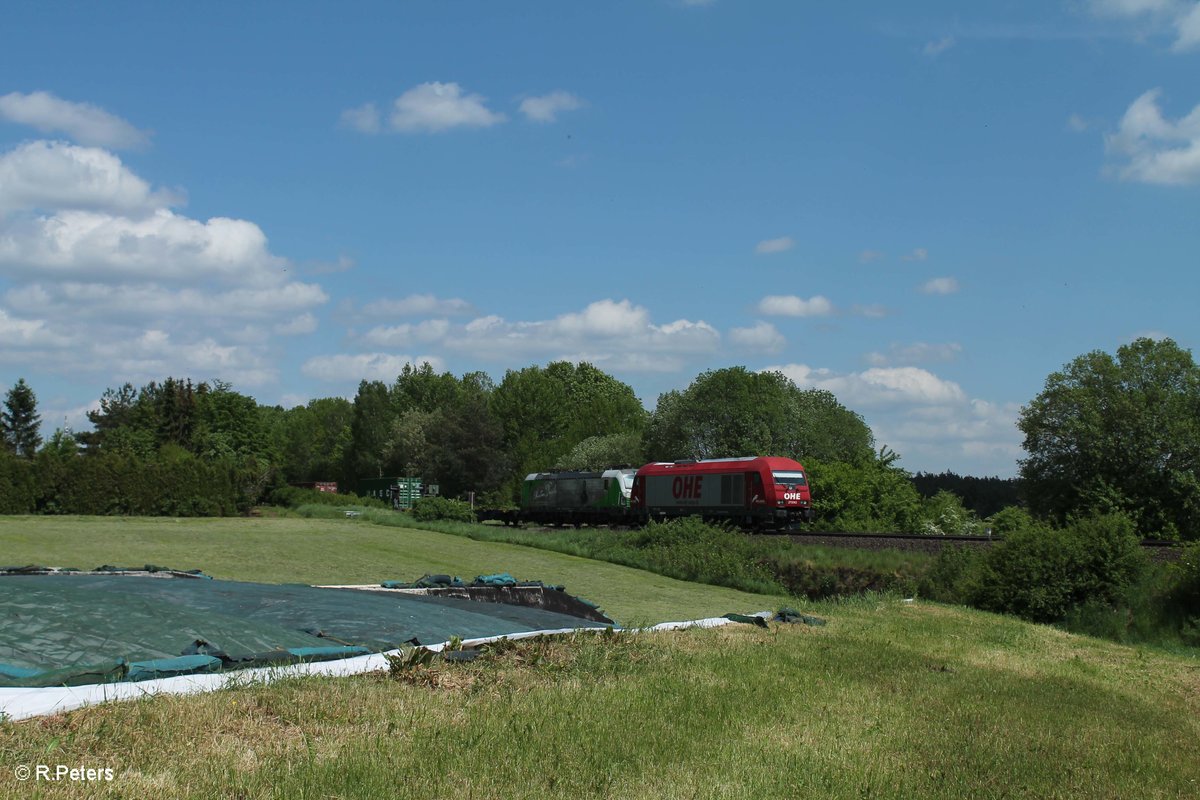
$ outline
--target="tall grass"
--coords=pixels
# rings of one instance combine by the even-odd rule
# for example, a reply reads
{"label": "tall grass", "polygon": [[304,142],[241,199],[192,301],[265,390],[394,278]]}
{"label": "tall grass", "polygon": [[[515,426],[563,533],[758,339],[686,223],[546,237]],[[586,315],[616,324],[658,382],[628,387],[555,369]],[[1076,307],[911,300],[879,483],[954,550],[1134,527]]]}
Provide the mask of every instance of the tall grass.
{"label": "tall grass", "polygon": [[841,797],[895,798],[1194,797],[1200,784],[1200,697],[1195,690],[1195,663],[1087,639],[989,614],[920,603],[903,604],[870,595],[856,601],[808,607],[830,621],[824,628],[731,626],[720,630],[614,637],[590,636],[517,645],[470,664],[435,663],[393,678],[384,673],[349,679],[304,678],[192,697],[166,697],[104,706],[28,723],[0,725],[0,754],[6,766],[47,762],[115,768],[112,785],[22,785],[0,770],[0,796],[381,798],[437,797],[690,798]]}

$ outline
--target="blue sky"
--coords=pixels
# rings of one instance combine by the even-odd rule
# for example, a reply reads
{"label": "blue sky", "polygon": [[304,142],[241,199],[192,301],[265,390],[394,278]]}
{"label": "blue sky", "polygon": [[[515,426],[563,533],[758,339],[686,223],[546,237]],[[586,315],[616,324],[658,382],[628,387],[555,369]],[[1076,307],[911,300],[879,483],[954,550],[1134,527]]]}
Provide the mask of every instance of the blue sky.
{"label": "blue sky", "polygon": [[588,360],[631,384],[651,409],[660,391],[684,387],[702,370],[732,365],[782,369],[800,385],[827,388],[864,417],[907,469],[1012,476],[1021,453],[1015,418],[1053,370],[1090,349],[1112,350],[1140,335],[1167,336],[1194,349],[1200,288],[1200,4],[1192,0],[1072,0],[1060,2],[809,4],[742,0],[635,0],[602,3],[212,4],[21,4],[7,8],[0,32],[0,384],[31,383],[48,427],[84,425],[84,413],[108,386],[174,376],[226,380],[265,403],[298,404],[319,396],[352,395],[361,378],[392,380],[405,362],[425,360],[457,374],[482,368],[499,381],[506,370],[562,358]]}

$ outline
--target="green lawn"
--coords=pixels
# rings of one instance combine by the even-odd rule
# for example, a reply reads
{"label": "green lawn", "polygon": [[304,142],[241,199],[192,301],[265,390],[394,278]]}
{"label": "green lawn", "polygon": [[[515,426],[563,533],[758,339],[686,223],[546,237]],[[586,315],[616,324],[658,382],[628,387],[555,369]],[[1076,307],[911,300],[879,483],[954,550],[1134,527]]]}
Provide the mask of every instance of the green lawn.
{"label": "green lawn", "polygon": [[89,569],[105,564],[132,566],[152,564],[180,569],[200,569],[215,578],[280,583],[375,583],[390,579],[412,580],[426,573],[449,573],[469,580],[477,575],[508,572],[518,578],[565,585],[568,591],[597,603],[622,624],[697,618],[727,613],[772,610],[788,603],[788,597],[753,594],[671,579],[651,573],[569,555],[508,544],[477,541],[443,533],[381,526],[358,520],[285,518],[220,518],[207,519],[0,516],[0,560],[7,565],[35,564]]}
{"label": "green lawn", "polygon": [[[740,625],[667,634],[592,635],[523,644],[476,661],[339,679],[301,678],[190,697],[147,698],[18,723],[0,721],[0,797],[477,798],[1162,798],[1200,798],[1200,659],[1096,640],[977,611],[895,598],[869,597],[804,607],[829,621],[825,627]],[[5,561],[84,566],[149,562],[201,567],[222,579],[368,581],[432,570],[464,574],[500,570],[562,582],[631,618],[683,617],[771,606],[777,599],[666,580],[651,574],[544,551],[347,522],[286,519],[162,520],[8,518],[0,521],[0,548]],[[112,782],[17,783],[16,766],[41,764],[114,769]]]}

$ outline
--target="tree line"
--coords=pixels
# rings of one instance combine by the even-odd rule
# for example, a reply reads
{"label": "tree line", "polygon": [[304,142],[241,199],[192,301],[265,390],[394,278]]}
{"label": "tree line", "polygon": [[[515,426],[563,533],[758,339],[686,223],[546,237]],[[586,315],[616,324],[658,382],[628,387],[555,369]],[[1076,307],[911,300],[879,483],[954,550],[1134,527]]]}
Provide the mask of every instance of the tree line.
{"label": "tree line", "polygon": [[353,491],[364,478],[410,475],[437,482],[446,497],[475,492],[484,502],[511,503],[526,473],[556,469],[591,469],[693,458],[767,454],[796,458],[808,467],[821,526],[833,529],[969,532],[1015,505],[1059,525],[1079,516],[1118,513],[1129,517],[1140,535],[1190,539],[1200,536],[1200,371],[1189,353],[1170,340],[1139,339],[1110,355],[1099,351],[1081,356],[1047,378],[1045,389],[1022,410],[1018,424],[1026,439],[1019,482],[948,474],[912,476],[897,464],[898,453],[877,446],[865,421],[828,391],[798,388],[786,375],[737,367],[705,371],[685,389],[662,393],[654,410],[647,413],[630,386],[588,363],[555,362],[508,371],[498,384],[482,371],[456,376],[425,365],[405,367],[392,383],[363,380],[353,400],[324,397],[290,409],[259,404],[226,383],[175,379],[107,389],[88,416],[94,430],[74,434],[60,429],[43,444],[34,392],[22,379],[7,393],[0,417],[0,511],[7,513],[236,513],[263,499],[274,486],[335,479],[343,491]]}

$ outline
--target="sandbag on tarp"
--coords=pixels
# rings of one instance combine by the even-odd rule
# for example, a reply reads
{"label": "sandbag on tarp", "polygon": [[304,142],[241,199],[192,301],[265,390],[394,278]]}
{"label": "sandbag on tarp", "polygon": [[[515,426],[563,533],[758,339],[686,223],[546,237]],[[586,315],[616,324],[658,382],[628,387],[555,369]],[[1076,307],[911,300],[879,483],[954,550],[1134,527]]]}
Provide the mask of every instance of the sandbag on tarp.
{"label": "sandbag on tarp", "polygon": [[81,574],[9,575],[0,578],[0,686],[20,686],[124,680],[137,675],[177,674],[172,669],[191,671],[334,658],[393,649],[405,643],[507,635],[535,630],[600,627],[604,624],[535,607],[473,602],[465,599],[337,589],[137,575]]}

